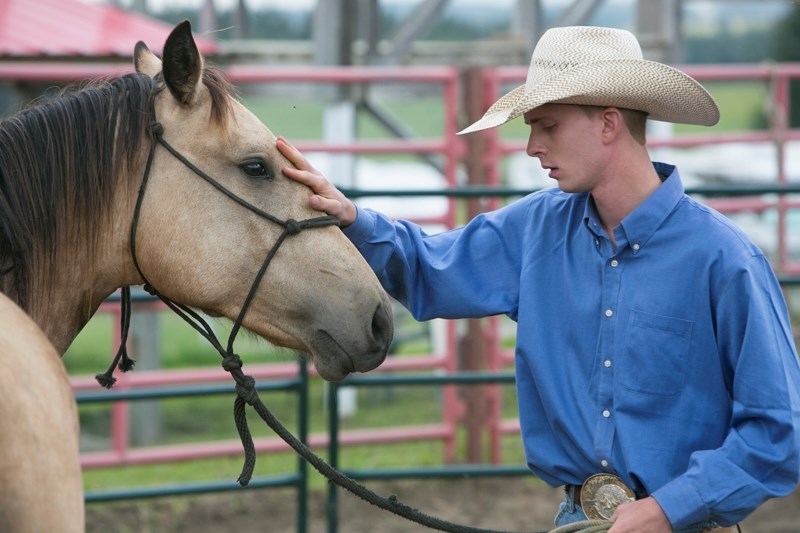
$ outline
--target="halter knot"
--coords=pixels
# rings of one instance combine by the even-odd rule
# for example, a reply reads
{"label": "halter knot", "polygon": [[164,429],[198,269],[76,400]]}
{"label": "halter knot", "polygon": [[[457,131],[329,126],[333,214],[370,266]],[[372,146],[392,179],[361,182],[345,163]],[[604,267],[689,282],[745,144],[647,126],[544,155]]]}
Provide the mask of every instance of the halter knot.
{"label": "halter knot", "polygon": [[153,121],[152,123],[151,121],[151,130],[152,134],[156,137],[160,137],[162,136],[164,132],[164,128],[162,124],[161,123],[157,121]]}
{"label": "halter knot", "polygon": [[285,229],[289,235],[295,235],[301,232],[303,228],[299,222],[293,219],[288,219],[285,223]]}
{"label": "halter knot", "polygon": [[143,289],[149,294],[153,296],[158,296],[158,294],[156,290],[151,284],[147,283],[143,284]]}
{"label": "halter knot", "polygon": [[222,366],[226,371],[231,372],[232,370],[241,369],[243,365],[242,361],[239,355],[235,354],[229,354],[224,356],[222,362]]}
{"label": "halter knot", "polygon": [[237,384],[235,388],[238,396],[249,405],[254,406],[259,400],[258,393],[255,388],[255,379],[251,376],[245,375],[242,384]]}

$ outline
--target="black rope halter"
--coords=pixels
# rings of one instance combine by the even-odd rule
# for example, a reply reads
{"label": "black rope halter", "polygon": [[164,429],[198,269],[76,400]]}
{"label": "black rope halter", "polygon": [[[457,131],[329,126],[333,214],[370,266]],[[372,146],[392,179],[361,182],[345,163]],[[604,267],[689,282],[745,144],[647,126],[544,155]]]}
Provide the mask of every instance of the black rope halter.
{"label": "black rope halter", "polygon": [[[242,373],[242,359],[234,351],[233,345],[247,311],[255,296],[258,287],[269,265],[286,238],[307,229],[338,225],[338,218],[331,216],[315,217],[299,221],[279,219],[239,197],[196,166],[173,147],[163,138],[164,128],[155,118],[155,113],[152,109],[151,133],[153,137],[135,207],[130,233],[130,249],[133,263],[144,283],[145,290],[158,298],[203,336],[222,355],[222,366],[234,379],[237,396],[234,402],[234,418],[245,453],[244,465],[237,481],[244,487],[250,482],[255,465],[256,455],[252,437],[247,424],[245,405],[251,405],[272,430],[320,473],[332,482],[371,504],[429,528],[456,533],[500,533],[504,532],[454,524],[423,513],[402,503],[394,495],[386,498],[373,492],[329,465],[299,440],[279,422],[259,398],[253,377]],[[224,348],[208,323],[195,311],[160,294],[147,279],[140,266],[136,252],[136,240],[139,218],[157,144],[162,145],[166,150],[196,174],[238,204],[283,228],[275,243],[269,251],[253,281]],[[121,288],[121,344],[107,372],[95,376],[103,387],[110,388],[117,382],[113,374],[116,367],[125,372],[133,368],[135,361],[128,356],[126,347],[131,315],[131,299],[130,286]]]}
{"label": "black rope halter", "polygon": [[[142,182],[139,189],[130,231],[130,250],[134,266],[144,282],[145,290],[158,298],[202,335],[219,352],[223,359],[223,367],[232,374],[238,387],[248,388],[250,381],[241,371],[241,360],[234,350],[234,342],[263,277],[267,269],[278,250],[287,237],[297,234],[306,229],[338,225],[338,218],[331,216],[315,217],[299,221],[292,219],[282,220],[239,197],[192,163],[163,138],[164,128],[156,119],[154,109],[151,109],[153,120],[150,127],[152,141],[145,167]],[[143,201],[149,179],[157,144],[162,145],[165,149],[188,168],[215,188],[240,205],[263,218],[284,228],[267,254],[254,280],[237,317],[227,342],[227,347],[223,348],[210,326],[197,312],[182,304],[173,301],[159,293],[149,281],[141,269],[136,252],[137,232]],[[117,380],[113,376],[115,366],[124,372],[133,368],[135,362],[127,353],[126,344],[130,326],[131,306],[130,287],[126,286],[121,289],[121,341],[119,349],[107,371],[96,376],[97,381],[106,388],[111,388]]]}

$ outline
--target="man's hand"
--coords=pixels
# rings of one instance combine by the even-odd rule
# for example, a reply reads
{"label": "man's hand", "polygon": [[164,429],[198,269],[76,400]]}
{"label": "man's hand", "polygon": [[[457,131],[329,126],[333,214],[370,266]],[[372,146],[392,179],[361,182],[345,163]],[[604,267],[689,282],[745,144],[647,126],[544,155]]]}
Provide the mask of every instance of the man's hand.
{"label": "man's hand", "polygon": [[611,517],[613,524],[608,533],[671,533],[673,530],[669,521],[657,501],[651,496],[638,501],[620,504],[616,509]]}
{"label": "man's hand", "polygon": [[336,217],[340,222],[340,227],[345,227],[353,223],[358,215],[354,203],[348,199],[317,170],[313,167],[299,151],[282,137],[277,137],[276,146],[280,153],[295,166],[282,168],[284,175],[309,187],[314,194],[309,201],[310,207]]}

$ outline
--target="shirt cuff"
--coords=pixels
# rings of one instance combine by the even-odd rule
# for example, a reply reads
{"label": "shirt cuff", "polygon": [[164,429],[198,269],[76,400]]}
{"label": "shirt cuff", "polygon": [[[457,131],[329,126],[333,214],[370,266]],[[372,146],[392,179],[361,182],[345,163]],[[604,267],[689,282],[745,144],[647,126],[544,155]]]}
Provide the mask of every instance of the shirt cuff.
{"label": "shirt cuff", "polygon": [[343,233],[357,246],[366,242],[373,232],[376,221],[376,215],[368,210],[363,209],[356,206],[356,218],[353,223],[342,229]]}
{"label": "shirt cuff", "polygon": [[687,477],[683,476],[673,480],[656,491],[652,495],[664,512],[674,529],[680,529],[698,523],[707,521],[709,517],[709,511],[698,490]]}

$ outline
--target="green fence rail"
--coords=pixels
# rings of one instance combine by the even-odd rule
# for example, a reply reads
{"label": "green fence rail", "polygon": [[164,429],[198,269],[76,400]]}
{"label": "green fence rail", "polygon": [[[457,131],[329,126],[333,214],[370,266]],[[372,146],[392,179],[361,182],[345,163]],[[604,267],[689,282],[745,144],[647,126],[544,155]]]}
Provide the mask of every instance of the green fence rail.
{"label": "green fence rail", "polygon": [[[476,384],[512,384],[516,381],[512,372],[456,372],[444,375],[354,375],[339,383],[331,383],[328,389],[328,459],[331,466],[338,468],[340,461],[338,391],[340,387],[375,387],[392,385],[415,386],[469,385]],[[341,471],[356,480],[371,480],[480,477],[485,476],[518,476],[531,475],[526,465],[497,465],[475,464],[433,467],[377,469],[368,470],[346,469]],[[188,483],[150,487],[86,492],[85,499],[87,503],[243,490],[237,483],[228,481]],[[82,392],[76,393],[77,403],[89,403],[228,394],[235,394],[232,384],[122,390]],[[380,197],[445,196],[459,198],[496,197],[521,197],[539,190],[490,187],[463,187],[437,190],[366,190],[342,189],[343,194],[353,198]],[[298,457],[297,470],[292,474],[253,478],[247,489],[285,487],[295,487],[297,491],[297,532],[307,532],[308,478],[308,464]],[[258,391],[295,391],[298,395],[298,438],[306,444],[308,437],[309,426],[308,417],[308,375],[306,365],[301,361],[297,378],[257,384]],[[738,197],[747,196],[800,194],[800,184],[786,184],[758,185],[710,186],[691,187],[686,190],[687,194],[708,197]],[[327,497],[328,533],[336,533],[338,529],[338,487],[330,484]],[[783,287],[800,287],[800,276],[781,275],[778,280]],[[136,300],[149,301],[155,298],[145,294],[138,294]],[[111,296],[108,300],[119,301],[118,296]]]}
{"label": "green fence rail", "polygon": [[[238,483],[231,481],[184,483],[152,487],[132,488],[86,492],[84,498],[86,503],[91,503],[171,496],[267,488],[294,487],[297,491],[297,533],[307,532],[308,478],[308,463],[298,456],[295,472],[283,475],[261,476],[252,478],[246,487],[241,487]],[[130,401],[215,395],[225,395],[236,396],[235,388],[232,384],[183,386],[175,387],[158,387],[143,389],[127,389],[78,392],[74,395],[78,404],[121,401]],[[259,392],[288,391],[297,393],[297,438],[304,443],[308,443],[309,423],[309,378],[306,362],[300,358],[298,365],[298,375],[294,378],[265,382],[257,382],[256,388]]]}
{"label": "green fence rail", "polygon": [[[341,188],[341,192],[346,196],[352,198],[381,197],[407,197],[440,196],[459,198],[494,197],[521,197],[543,189],[533,188],[521,188],[468,186],[464,187],[441,189],[355,189]],[[686,188],[686,194],[710,197],[730,197],[753,196],[772,194],[800,194],[800,183],[792,183],[788,184],[745,184],[716,186],[695,186]]]}

